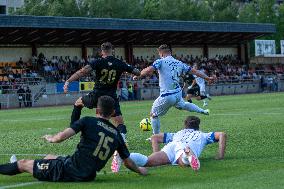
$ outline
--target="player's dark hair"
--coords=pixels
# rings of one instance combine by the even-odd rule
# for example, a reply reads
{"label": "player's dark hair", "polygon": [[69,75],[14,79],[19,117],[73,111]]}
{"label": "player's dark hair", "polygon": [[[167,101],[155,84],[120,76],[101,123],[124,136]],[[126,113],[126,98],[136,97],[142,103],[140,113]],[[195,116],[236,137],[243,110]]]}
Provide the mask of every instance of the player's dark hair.
{"label": "player's dark hair", "polygon": [[171,54],[171,49],[167,44],[163,44],[159,46],[158,51],[170,52]]}
{"label": "player's dark hair", "polygon": [[105,117],[107,117],[111,116],[114,110],[115,102],[113,98],[109,96],[104,95],[104,96],[99,97],[98,100],[97,106],[100,110],[100,114]]}
{"label": "player's dark hair", "polygon": [[101,50],[106,51],[111,51],[113,49],[113,45],[109,42],[106,42],[101,45]]}
{"label": "player's dark hair", "polygon": [[190,129],[199,130],[200,119],[198,117],[194,116],[189,116],[185,119],[184,124],[185,128]]}

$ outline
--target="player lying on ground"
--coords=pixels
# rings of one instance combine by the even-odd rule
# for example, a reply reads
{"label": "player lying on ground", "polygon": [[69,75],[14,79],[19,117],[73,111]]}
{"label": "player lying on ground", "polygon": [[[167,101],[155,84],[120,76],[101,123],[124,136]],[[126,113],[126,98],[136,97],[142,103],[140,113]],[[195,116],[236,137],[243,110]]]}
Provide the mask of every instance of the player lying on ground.
{"label": "player lying on ground", "polygon": [[171,107],[176,107],[177,109],[191,111],[200,113],[208,115],[210,111],[206,110],[203,110],[193,103],[185,102],[182,97],[182,90],[179,83],[180,81],[180,77],[186,73],[190,73],[198,76],[199,77],[203,78],[209,82],[213,82],[214,78],[209,77],[203,73],[200,72],[195,69],[193,69],[187,65],[178,60],[174,59],[171,54],[171,49],[166,45],[161,45],[158,49],[158,53],[161,58],[157,60],[150,66],[146,68],[141,71],[141,76],[150,76],[155,72],[153,71],[158,71],[159,77],[160,95],[154,102],[152,106],[151,113],[151,122],[153,130],[153,134],[157,134],[160,133],[160,123],[159,116],[165,115]]}
{"label": "player lying on ground", "polygon": [[187,92],[186,99],[188,102],[192,103],[192,97],[194,97],[198,100],[203,100],[204,103],[203,106],[207,106],[208,104],[207,100],[206,102],[207,97],[210,101],[211,99],[211,97],[207,94],[205,94],[205,91],[201,91],[201,89],[197,83],[196,81],[197,81],[194,75],[188,73],[183,76],[184,86],[184,88],[187,88]]}
{"label": "player lying on ground", "polygon": [[[145,167],[161,166],[162,165],[173,164],[173,165],[177,164],[181,166],[186,166],[190,165],[193,170],[198,170],[200,167],[200,163],[198,159],[204,149],[206,145],[211,144],[215,142],[219,143],[218,153],[215,159],[223,159],[224,157],[226,145],[226,134],[223,132],[212,132],[206,133],[199,131],[200,118],[193,116],[188,116],[184,122],[184,129],[183,129],[176,133],[162,133],[155,135],[151,137],[153,152],[149,157],[138,153],[131,153],[130,157],[138,166]],[[159,143],[166,143],[166,145],[159,152]]]}
{"label": "player lying on ground", "polygon": [[33,160],[20,160],[16,162],[2,165],[0,165],[0,174],[9,175],[14,175],[26,172],[30,173],[39,180],[44,181],[90,181],[96,178],[96,172],[101,170],[105,165],[116,149],[118,151],[127,168],[142,175],[146,175],[148,171],[144,168],[138,168],[134,162],[129,158],[130,154],[118,130],[109,121],[114,110],[115,102],[110,96],[101,96],[98,100],[97,109],[98,117],[85,117],[73,123],[70,127],[59,133],[53,136],[51,135],[45,135],[44,138],[51,143],[59,143],[71,137],[81,131],[81,138],[76,150],[72,156],[63,157],[59,157],[52,155],[48,155],[45,159]]}

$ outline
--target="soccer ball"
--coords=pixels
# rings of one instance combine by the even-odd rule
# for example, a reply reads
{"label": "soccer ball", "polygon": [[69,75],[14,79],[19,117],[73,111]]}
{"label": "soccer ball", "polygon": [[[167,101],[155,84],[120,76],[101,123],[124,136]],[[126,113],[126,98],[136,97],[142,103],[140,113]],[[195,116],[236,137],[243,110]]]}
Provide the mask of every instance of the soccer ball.
{"label": "soccer ball", "polygon": [[141,120],[140,124],[139,124],[142,131],[151,131],[152,127],[151,126],[151,122],[149,118],[145,118]]}

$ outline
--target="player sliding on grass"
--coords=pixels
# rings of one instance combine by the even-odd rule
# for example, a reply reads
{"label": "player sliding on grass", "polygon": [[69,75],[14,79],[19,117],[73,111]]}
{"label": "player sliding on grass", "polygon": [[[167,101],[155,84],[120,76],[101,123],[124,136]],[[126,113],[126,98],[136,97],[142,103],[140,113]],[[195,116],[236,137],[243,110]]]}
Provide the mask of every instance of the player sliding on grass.
{"label": "player sliding on grass", "polygon": [[[71,118],[71,124],[80,118],[82,108],[86,107],[90,109],[95,108],[97,105],[98,98],[103,95],[107,95],[112,97],[115,101],[115,112],[112,118],[113,122],[121,134],[125,142],[126,136],[127,131],[122,115],[120,108],[119,100],[116,93],[117,88],[117,84],[123,72],[131,73],[137,76],[140,76],[140,71],[133,67],[112,56],[113,51],[113,47],[111,43],[107,42],[101,45],[101,51],[102,57],[92,62],[88,65],[84,67],[71,76],[65,83],[64,88],[64,92],[67,93],[69,83],[89,74],[94,70],[96,73],[94,90],[90,93],[86,95],[79,98],[75,103]],[[121,159],[115,154],[112,165],[112,172],[118,172]]]}
{"label": "player sliding on grass", "polygon": [[71,156],[63,157],[59,157],[52,155],[48,155],[45,159],[33,160],[20,160],[16,162],[2,165],[0,165],[0,174],[9,175],[14,175],[26,172],[30,173],[39,180],[44,181],[90,181],[96,178],[96,172],[101,170],[105,165],[116,149],[119,152],[120,156],[123,160],[126,167],[133,171],[143,175],[147,175],[147,170],[144,168],[138,168],[133,161],[129,158],[130,154],[120,134],[116,127],[109,122],[111,116],[114,112],[115,102],[110,96],[102,96],[98,99],[97,108],[98,117],[85,117],[73,123],[70,127],[59,133],[53,136],[49,135],[45,135],[44,138],[51,143],[59,143],[71,137],[81,131],[81,139],[74,154]]}
{"label": "player sliding on grass", "polygon": [[169,46],[165,45],[161,45],[158,49],[158,52],[161,59],[156,60],[152,65],[146,68],[141,71],[141,76],[151,76],[155,70],[159,72],[159,76],[160,96],[154,101],[151,111],[151,122],[153,130],[153,134],[157,134],[160,133],[160,123],[159,116],[162,116],[166,114],[168,110],[172,107],[176,107],[178,109],[196,112],[204,114],[209,115],[209,110],[203,110],[193,103],[185,102],[182,97],[182,90],[179,83],[180,81],[180,77],[188,72],[197,76],[203,78],[210,83],[214,81],[214,78],[208,76],[192,68],[178,60],[174,59],[171,54],[171,50]]}
{"label": "player sliding on grass", "polygon": [[[186,166],[190,165],[193,170],[197,170],[201,167],[198,158],[205,147],[205,146],[212,143],[217,142],[219,143],[219,147],[218,152],[216,159],[223,159],[225,151],[226,145],[226,134],[222,132],[214,132],[204,133],[199,130],[200,118],[193,116],[188,116],[184,122],[184,129],[176,133],[162,133],[155,135],[151,137],[153,152],[149,157],[138,153],[131,153],[130,157],[138,166],[145,167],[161,166],[162,165],[173,164],[173,165],[177,164],[181,166]],[[166,143],[163,149],[159,152],[159,143]]]}

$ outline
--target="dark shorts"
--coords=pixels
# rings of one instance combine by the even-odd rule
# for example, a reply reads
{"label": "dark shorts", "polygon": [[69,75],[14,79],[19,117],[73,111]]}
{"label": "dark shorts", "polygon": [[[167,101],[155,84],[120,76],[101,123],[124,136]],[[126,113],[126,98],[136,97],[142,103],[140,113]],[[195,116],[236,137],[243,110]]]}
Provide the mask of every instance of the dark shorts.
{"label": "dark shorts", "polygon": [[187,90],[187,94],[192,94],[190,95],[196,96],[196,97],[201,95],[200,92],[200,87],[197,85],[196,85],[190,89]]}
{"label": "dark shorts", "polygon": [[122,115],[120,108],[119,99],[118,100],[116,92],[111,92],[104,90],[94,90],[86,95],[82,96],[82,101],[85,107],[92,109],[97,107],[98,98],[102,96],[107,95],[111,97],[115,100],[115,112],[114,116],[118,116]]}
{"label": "dark shorts", "polygon": [[96,172],[95,174],[88,177],[84,177],[84,178],[73,175],[75,174],[70,174],[70,172],[74,173],[75,172],[80,172],[76,170],[75,171],[71,164],[71,160],[69,156],[65,157],[59,157],[56,159],[50,159],[52,160],[47,159],[43,159],[37,160],[34,161],[33,174],[34,177],[41,181],[63,182],[75,182],[90,181],[95,179],[96,175]]}

